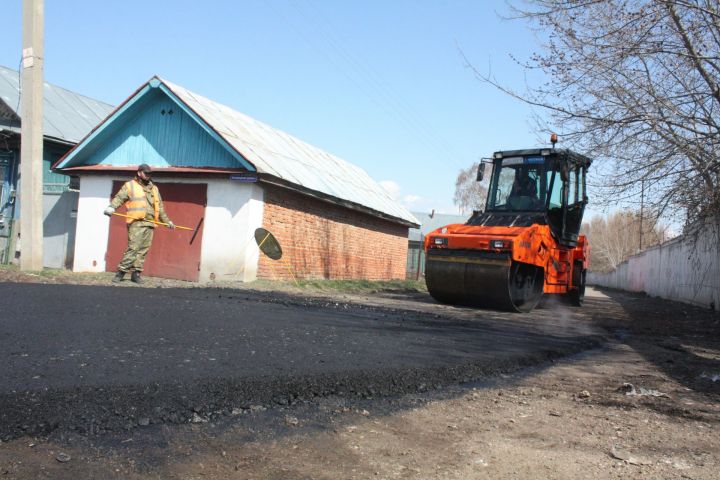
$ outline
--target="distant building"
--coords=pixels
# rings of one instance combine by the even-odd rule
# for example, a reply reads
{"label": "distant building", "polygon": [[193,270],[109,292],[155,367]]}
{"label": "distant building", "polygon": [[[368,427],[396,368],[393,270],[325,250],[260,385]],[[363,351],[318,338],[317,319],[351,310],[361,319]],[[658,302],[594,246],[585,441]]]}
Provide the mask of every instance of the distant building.
{"label": "distant building", "polygon": [[[43,263],[45,267],[64,268],[72,264],[74,247],[75,218],[78,195],[70,186],[70,177],[51,171],[51,166],[96,125],[112,111],[113,106],[47,83],[44,83],[43,128],[44,141],[43,146]],[[21,125],[19,72],[0,66],[0,263],[6,264],[16,260],[20,221],[19,188],[20,143]]]}
{"label": "distant building", "polygon": [[[57,171],[81,178],[74,262],[74,271],[113,271],[125,247],[124,220],[115,216],[109,219],[102,213],[114,193],[133,175],[139,163],[150,164],[170,217],[176,224],[192,227],[195,231],[171,231],[159,227],[146,263],[146,275],[195,281],[309,278],[348,279],[396,279],[405,277],[408,228],[419,226],[417,220],[362,169],[276,129],[155,76],[135,92],[54,166]],[[283,258],[275,262],[259,253],[254,234],[261,227],[275,234],[283,250]]]}
{"label": "distant building", "polygon": [[410,228],[408,235],[407,279],[420,279],[424,274],[424,269],[425,257],[423,249],[424,238],[427,233],[449,224],[465,224],[471,215],[459,215],[417,212],[411,212],[421,223],[420,228]]}

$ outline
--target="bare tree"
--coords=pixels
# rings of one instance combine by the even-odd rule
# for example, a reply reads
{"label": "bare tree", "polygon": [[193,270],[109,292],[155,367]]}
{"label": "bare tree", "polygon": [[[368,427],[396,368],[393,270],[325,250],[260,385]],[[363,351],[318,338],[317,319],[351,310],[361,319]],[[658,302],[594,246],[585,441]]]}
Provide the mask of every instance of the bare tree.
{"label": "bare tree", "polygon": [[656,225],[649,217],[643,218],[639,212],[623,211],[605,217],[601,216],[595,216],[587,223],[583,224],[583,233],[587,235],[591,250],[590,265],[591,270],[604,272],[613,270],[621,263],[640,250],[660,244],[668,239],[668,229],[661,225]]}
{"label": "bare tree", "polygon": [[479,182],[476,180],[479,163],[475,162],[470,168],[460,170],[457,177],[453,202],[463,214],[472,212],[474,210],[481,210],[484,208],[487,194],[487,188],[484,182]]}
{"label": "bare tree", "polygon": [[684,220],[688,227],[720,214],[720,2],[712,0],[526,0],[512,7],[513,18],[527,20],[540,36],[544,49],[530,58],[524,66],[529,69],[540,69],[546,74],[547,82],[519,93],[507,87],[490,74],[483,74],[470,65],[480,79],[523,101],[549,112],[547,125],[539,117],[538,130],[557,130],[566,145],[595,158],[594,177],[600,179],[594,189],[607,203],[638,204],[642,184],[645,204],[656,214]]}

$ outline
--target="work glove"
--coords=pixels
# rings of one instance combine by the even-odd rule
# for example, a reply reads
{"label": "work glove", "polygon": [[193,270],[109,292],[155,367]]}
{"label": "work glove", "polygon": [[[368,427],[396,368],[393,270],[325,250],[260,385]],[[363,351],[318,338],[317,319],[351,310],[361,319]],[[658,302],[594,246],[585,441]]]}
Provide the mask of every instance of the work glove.
{"label": "work glove", "polygon": [[103,213],[108,216],[112,216],[112,215],[115,211],[116,210],[112,207],[110,206],[106,208]]}
{"label": "work glove", "polygon": [[173,229],[175,229],[175,226],[173,222],[172,221],[168,221],[167,224],[168,228]]}

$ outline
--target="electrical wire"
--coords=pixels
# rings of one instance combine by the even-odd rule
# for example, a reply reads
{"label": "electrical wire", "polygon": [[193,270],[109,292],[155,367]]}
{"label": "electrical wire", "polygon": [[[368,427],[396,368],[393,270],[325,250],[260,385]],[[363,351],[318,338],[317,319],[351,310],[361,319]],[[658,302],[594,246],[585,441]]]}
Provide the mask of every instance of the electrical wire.
{"label": "electrical wire", "polygon": [[18,66],[18,100],[17,105],[14,112],[20,119],[21,117],[19,111],[21,101],[22,89],[22,75],[21,73],[22,69],[22,65],[23,59],[21,54],[20,60]]}
{"label": "electrical wire", "polygon": [[354,64],[357,70],[364,75],[369,84],[375,88],[398,111],[402,118],[414,127],[424,138],[429,137],[442,151],[451,153],[453,156],[460,157],[449,142],[439,135],[434,127],[395,89],[383,77],[371,64],[359,54],[355,55],[345,47],[349,44],[340,34],[334,35],[340,31],[322,11],[314,5],[311,0],[303,5],[310,5],[314,10],[321,23],[325,23],[327,30],[320,30],[327,39],[330,45],[341,55],[348,59],[350,64]]}
{"label": "electrical wire", "polygon": [[[440,138],[435,129],[394,90],[369,64],[351,53],[332,32],[331,22],[324,16],[324,27],[323,20],[319,20],[293,2],[289,3],[293,9],[309,23],[313,24],[314,30],[322,35],[333,52],[329,52],[327,48],[322,48],[308,35],[306,30],[301,28],[291,19],[273,5],[270,0],[264,1],[274,13],[285,20],[308,44],[312,48],[327,60],[329,64],[350,81],[369,99],[377,106],[396,119],[425,146],[431,150],[439,153],[439,158],[443,158],[457,164],[453,157],[460,158],[461,156],[454,152],[449,142]],[[337,60],[341,60],[342,65]]]}

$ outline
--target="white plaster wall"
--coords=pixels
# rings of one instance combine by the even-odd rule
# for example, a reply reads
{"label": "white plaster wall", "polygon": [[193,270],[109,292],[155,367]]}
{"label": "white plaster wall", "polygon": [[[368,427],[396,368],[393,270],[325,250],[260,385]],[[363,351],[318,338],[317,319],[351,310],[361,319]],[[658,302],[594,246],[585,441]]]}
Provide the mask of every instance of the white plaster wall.
{"label": "white plaster wall", "polygon": [[215,180],[208,183],[208,196],[205,216],[201,260],[200,281],[228,281],[237,280],[246,282],[256,280],[259,254],[254,238],[255,229],[262,226],[263,208],[263,191],[258,185],[227,180]]}
{"label": "white plaster wall", "polygon": [[618,289],[645,293],[649,295],[712,308],[720,312],[720,241],[720,224],[708,228],[698,236],[697,241],[679,238],[631,257],[617,267],[615,271],[606,274],[592,273],[588,278],[589,283]]}
{"label": "white plaster wall", "polygon": [[74,213],[77,205],[78,196],[76,192],[66,191],[58,194],[48,193],[43,194],[42,199],[44,216],[43,223],[43,266],[53,268],[67,268],[66,260],[72,259],[74,250],[75,224],[75,217]]}
{"label": "white plaster wall", "polygon": [[[228,179],[167,178],[163,177],[161,183],[207,183],[207,204],[205,212],[201,253],[200,281],[252,281],[256,279],[259,255],[259,250],[254,240],[254,230],[262,226],[263,208],[263,190],[255,184],[232,181]],[[80,272],[105,272],[105,256],[108,242],[109,218],[103,214],[111,196],[112,183],[116,180],[125,181],[127,176],[117,177],[82,176],[78,206],[74,263],[73,270]]]}
{"label": "white plaster wall", "polygon": [[105,257],[108,241],[109,223],[110,219],[103,214],[103,210],[109,205],[113,180],[123,180],[119,177],[82,176],[80,180],[80,193],[78,203],[73,271],[80,272],[105,272]]}

